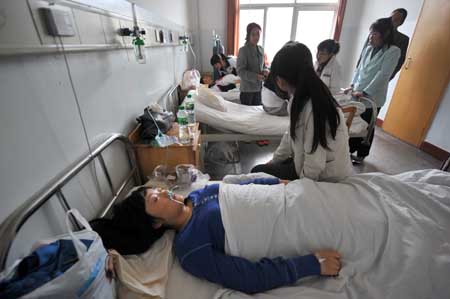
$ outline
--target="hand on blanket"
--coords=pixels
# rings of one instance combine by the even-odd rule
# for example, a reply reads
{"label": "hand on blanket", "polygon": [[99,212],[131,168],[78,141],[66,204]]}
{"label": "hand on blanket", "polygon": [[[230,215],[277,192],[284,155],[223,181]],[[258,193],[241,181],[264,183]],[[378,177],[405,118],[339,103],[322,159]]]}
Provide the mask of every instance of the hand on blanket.
{"label": "hand on blanket", "polygon": [[319,250],[314,253],[316,257],[320,264],[321,270],[321,275],[328,276],[333,276],[338,275],[339,271],[341,267],[341,260],[340,262],[341,257],[339,253],[337,251],[333,250]]}
{"label": "hand on blanket", "polygon": [[282,179],[279,180],[281,184],[287,185],[290,181],[291,180],[280,180]]}

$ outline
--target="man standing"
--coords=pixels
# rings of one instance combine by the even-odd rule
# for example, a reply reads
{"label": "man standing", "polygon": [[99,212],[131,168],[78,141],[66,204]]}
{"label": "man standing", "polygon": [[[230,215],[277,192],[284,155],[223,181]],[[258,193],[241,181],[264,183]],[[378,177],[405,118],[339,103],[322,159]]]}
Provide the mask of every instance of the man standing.
{"label": "man standing", "polygon": [[391,80],[401,68],[405,60],[406,56],[407,49],[409,44],[409,37],[396,29],[403,24],[407,16],[407,10],[403,8],[395,9],[391,14],[391,18],[394,29],[393,36],[394,39],[393,44],[401,49],[401,54],[397,65],[390,79]]}

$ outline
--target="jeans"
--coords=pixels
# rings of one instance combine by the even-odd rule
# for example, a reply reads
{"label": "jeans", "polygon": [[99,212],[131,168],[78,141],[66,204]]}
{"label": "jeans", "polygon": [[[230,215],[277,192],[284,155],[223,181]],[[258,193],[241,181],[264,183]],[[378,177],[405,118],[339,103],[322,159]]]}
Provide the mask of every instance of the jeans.
{"label": "jeans", "polygon": [[[357,152],[357,156],[360,157],[365,157],[369,155],[370,150],[374,136],[375,127],[374,127],[371,132],[371,136],[368,141],[369,141],[369,144],[367,144],[363,143],[364,138],[350,138],[349,141],[350,152],[352,153]],[[372,118],[373,109],[371,108],[367,108],[364,113],[361,114],[361,118],[367,122],[369,124]],[[377,116],[379,112],[381,107],[377,108],[376,114]]]}

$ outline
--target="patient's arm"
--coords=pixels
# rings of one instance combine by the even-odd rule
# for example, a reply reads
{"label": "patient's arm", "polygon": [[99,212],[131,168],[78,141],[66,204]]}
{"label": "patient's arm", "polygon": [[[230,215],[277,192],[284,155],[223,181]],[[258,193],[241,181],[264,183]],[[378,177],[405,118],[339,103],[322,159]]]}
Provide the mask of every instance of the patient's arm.
{"label": "patient's arm", "polygon": [[201,248],[191,253],[180,261],[181,265],[183,269],[195,276],[223,286],[232,289],[247,293],[252,293],[263,292],[275,288],[292,284],[303,277],[313,275],[319,275],[321,272],[321,267],[315,255],[313,254],[287,259],[279,257],[274,259],[264,258],[256,262],[252,262],[244,258],[226,255],[216,250],[210,245]]}

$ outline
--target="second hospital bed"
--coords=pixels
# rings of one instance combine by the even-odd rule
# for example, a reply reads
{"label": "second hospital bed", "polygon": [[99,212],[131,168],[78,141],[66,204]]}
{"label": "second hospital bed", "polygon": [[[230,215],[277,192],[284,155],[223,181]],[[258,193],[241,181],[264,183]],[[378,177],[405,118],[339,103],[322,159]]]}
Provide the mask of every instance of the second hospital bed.
{"label": "second hospital bed", "polygon": [[[202,124],[202,139],[207,142],[222,141],[246,141],[269,140],[280,140],[283,135],[287,130],[289,125],[289,116],[277,116],[266,113],[261,106],[249,106],[243,105],[219,98],[226,111],[221,111],[210,107],[196,100],[195,108],[196,120]],[[375,106],[374,102],[368,98],[361,98],[361,102],[346,100],[341,100],[340,102],[349,127],[349,137],[363,137],[367,143],[370,138],[370,134],[376,123],[376,115],[374,115],[369,123],[365,122],[359,115],[365,111],[364,101],[372,110]]]}

